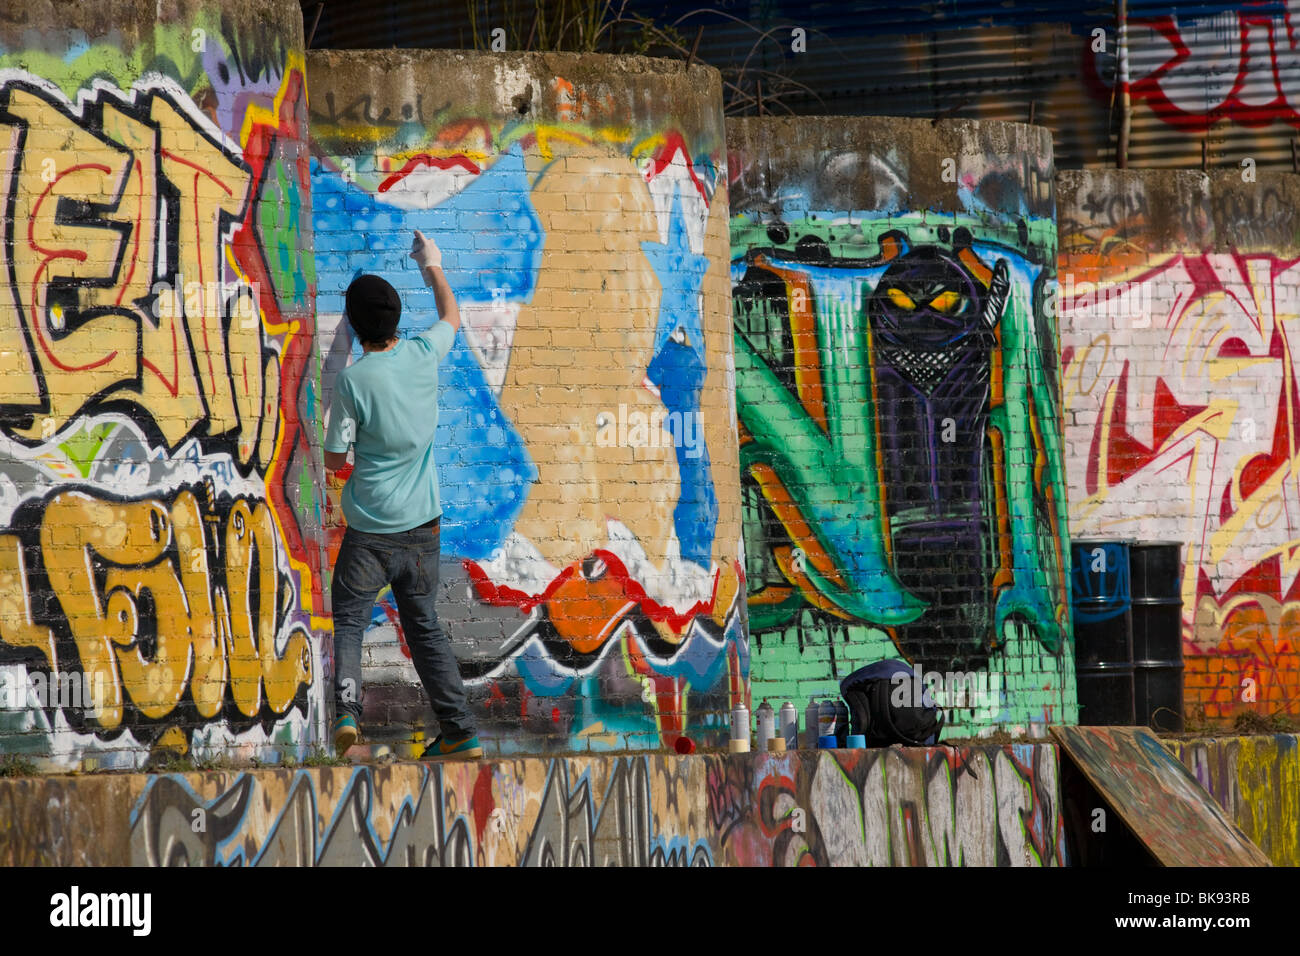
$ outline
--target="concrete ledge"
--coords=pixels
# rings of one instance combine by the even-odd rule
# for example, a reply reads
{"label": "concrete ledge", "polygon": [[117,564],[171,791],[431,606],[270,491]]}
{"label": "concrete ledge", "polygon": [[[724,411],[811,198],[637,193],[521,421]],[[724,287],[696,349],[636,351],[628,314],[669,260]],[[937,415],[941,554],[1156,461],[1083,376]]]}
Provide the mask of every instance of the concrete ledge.
{"label": "concrete ledge", "polygon": [[1300,736],[1287,734],[1245,737],[1222,737],[1169,741],[1170,748],[1228,813],[1245,834],[1278,866],[1300,866]]}
{"label": "concrete ledge", "polygon": [[0,779],[0,865],[658,865],[1063,865],[1067,860],[1055,745],[1043,743],[1001,746],[689,756],[649,755],[506,760],[432,765],[404,762],[384,765],[155,775],[137,774]]}

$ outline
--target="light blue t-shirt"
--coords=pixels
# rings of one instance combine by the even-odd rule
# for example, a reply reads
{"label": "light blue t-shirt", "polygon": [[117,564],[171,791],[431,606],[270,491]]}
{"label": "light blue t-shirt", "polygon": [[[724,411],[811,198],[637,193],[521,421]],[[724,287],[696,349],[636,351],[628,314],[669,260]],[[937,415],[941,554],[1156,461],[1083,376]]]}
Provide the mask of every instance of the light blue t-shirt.
{"label": "light blue t-shirt", "polygon": [[324,447],[328,451],[341,454],[354,444],[354,468],[343,489],[341,504],[348,526],[367,533],[396,533],[420,526],[441,514],[434,448],[438,414],[438,366],[454,342],[455,329],[443,320],[417,337],[401,340],[389,350],[366,353],[336,377]]}

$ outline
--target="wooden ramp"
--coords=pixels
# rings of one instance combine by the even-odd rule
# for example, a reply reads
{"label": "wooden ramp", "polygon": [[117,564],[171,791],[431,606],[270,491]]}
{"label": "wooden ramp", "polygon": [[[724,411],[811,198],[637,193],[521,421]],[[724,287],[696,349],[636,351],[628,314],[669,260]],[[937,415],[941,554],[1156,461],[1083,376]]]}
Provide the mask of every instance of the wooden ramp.
{"label": "wooden ramp", "polygon": [[1146,727],[1052,726],[1051,730],[1066,757],[1082,772],[1104,800],[1163,866],[1271,866],[1268,857],[1229,819],[1215,800]]}

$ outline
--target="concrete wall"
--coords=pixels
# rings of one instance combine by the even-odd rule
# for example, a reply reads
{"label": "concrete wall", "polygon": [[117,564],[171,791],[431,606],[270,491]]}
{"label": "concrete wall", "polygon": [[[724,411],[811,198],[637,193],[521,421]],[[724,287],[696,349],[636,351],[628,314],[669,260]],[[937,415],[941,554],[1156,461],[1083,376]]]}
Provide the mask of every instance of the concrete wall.
{"label": "concrete wall", "polygon": [[733,296],[753,691],[774,701],[838,693],[838,681],[864,663],[903,657],[935,678],[957,734],[1073,720],[1076,712],[1066,575],[1065,484],[1059,408],[1058,341],[1051,301],[1055,285],[1056,239],[1052,145],[1045,129],[1016,125],[871,118],[744,119],[728,122]]}
{"label": "concrete wall", "polygon": [[1300,221],[1296,217],[1300,177],[1245,169],[1208,176],[1196,172],[1108,171],[1067,172],[1060,175],[1062,357],[1072,535],[1181,541],[1185,565],[1181,588],[1186,711],[1189,717],[1225,721],[1241,710],[1300,715],[1300,657],[1294,640],[1300,613],[1300,580],[1291,550],[1300,528],[1300,499],[1292,465],[1299,448],[1293,336],[1300,307]]}
{"label": "concrete wall", "polygon": [[49,765],[73,765],[89,754],[100,765],[138,767],[153,749],[203,751],[228,745],[247,758],[301,747],[323,724],[319,663],[323,607],[318,539],[321,475],[313,400],[314,300],[301,17],[295,2],[111,0],[55,4],[12,0],[0,14],[0,188],[3,192],[0,298],[0,752],[28,754]]}
{"label": "concrete wall", "polygon": [[1230,815],[1243,832],[1279,866],[1300,866],[1300,740],[1295,735],[1279,734],[1266,736],[1210,738],[1173,741],[1169,743],[1178,757]]}
{"label": "concrete wall", "polygon": [[332,865],[345,864],[462,866],[569,865],[750,866],[843,865],[1064,865],[1067,861],[1056,750],[1052,745],[677,757],[661,755],[528,759],[427,767],[420,764],[223,773],[0,779],[0,865]]}
{"label": "concrete wall", "polygon": [[[426,51],[349,51],[310,54],[312,166],[320,289],[318,342],[323,364],[322,401],[328,402],[336,372],[360,354],[342,317],[342,293],[357,271],[378,272],[400,289],[404,302],[403,333],[416,333],[437,320],[433,302],[407,255],[417,227],[438,242],[465,320],[444,365],[437,448],[442,498],[442,620],[452,637],[489,752],[505,753],[672,746],[683,732],[701,742],[719,742],[730,702],[746,692],[748,657],[743,600],[732,361],[726,278],[727,211],[720,77],[710,69],[647,59]],[[390,596],[378,605],[366,645],[364,731],[374,739],[422,732],[431,716],[407,655]],[[343,535],[335,485],[331,492],[327,545],[332,559]]]}

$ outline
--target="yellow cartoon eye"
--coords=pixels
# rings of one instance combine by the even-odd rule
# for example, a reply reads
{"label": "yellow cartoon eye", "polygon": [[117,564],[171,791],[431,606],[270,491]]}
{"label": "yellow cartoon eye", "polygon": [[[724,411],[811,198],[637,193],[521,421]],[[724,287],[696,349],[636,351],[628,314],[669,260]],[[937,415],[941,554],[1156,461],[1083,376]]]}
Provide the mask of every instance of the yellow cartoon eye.
{"label": "yellow cartoon eye", "polygon": [[959,292],[950,290],[943,293],[931,300],[930,307],[937,311],[946,314],[953,312],[962,301],[963,297]]}
{"label": "yellow cartoon eye", "polygon": [[914,310],[917,304],[907,295],[901,290],[895,287],[887,288],[887,294],[892,303],[897,307],[909,310]]}

